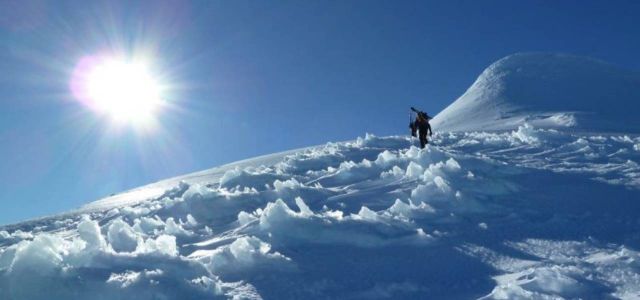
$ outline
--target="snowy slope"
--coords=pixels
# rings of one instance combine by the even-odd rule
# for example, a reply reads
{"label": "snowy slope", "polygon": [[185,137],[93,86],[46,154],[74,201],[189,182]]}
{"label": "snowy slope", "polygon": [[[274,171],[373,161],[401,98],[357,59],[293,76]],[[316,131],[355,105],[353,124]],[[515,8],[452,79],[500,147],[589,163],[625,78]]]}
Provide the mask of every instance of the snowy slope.
{"label": "snowy slope", "polygon": [[[637,76],[589,59],[559,55],[523,54],[505,58],[488,68],[468,92],[435,118],[434,127],[439,131],[426,149],[415,148],[417,141],[405,136],[377,137],[369,135],[351,142],[334,143],[255,158],[159,182],[87,204],[76,211],[0,227],[0,299],[477,299],[639,299],[640,291],[640,137],[630,111],[637,105]],[[601,92],[613,87],[618,91],[618,101]],[[598,98],[625,108],[599,106]],[[546,90],[535,94],[533,88]]]}
{"label": "snowy slope", "polygon": [[188,183],[213,182],[217,182],[227,171],[238,168],[245,168],[250,166],[271,165],[282,160],[286,156],[304,149],[297,149],[274,154],[266,155],[240,161],[214,168],[177,177],[164,180],[138,188],[114,195],[89,203],[78,210],[71,212],[71,214],[86,213],[98,210],[103,210],[128,205],[133,205],[142,201],[152,198],[162,197],[165,192],[176,186],[181,182]]}
{"label": "snowy slope", "polygon": [[514,129],[526,122],[537,127],[552,128],[570,128],[576,130],[606,132],[640,132],[640,73],[624,70],[601,61],[583,57],[559,54],[521,53],[506,57],[496,62],[486,69],[463,95],[434,118],[433,124],[436,129],[447,131],[499,130]]}
{"label": "snowy slope", "polygon": [[[150,190],[163,189],[162,193],[140,201],[101,200],[70,214],[31,221],[0,228],[0,299],[312,299],[339,298],[346,299],[493,298],[616,298],[633,299],[640,296],[639,251],[640,233],[640,137],[629,135],[601,135],[573,134],[524,126],[514,131],[439,134],[426,150],[415,148],[415,141],[402,136],[381,138],[368,135],[353,142],[335,143],[285,153],[185,176],[182,181],[169,180],[149,186]],[[144,199],[144,187],[134,192]]]}

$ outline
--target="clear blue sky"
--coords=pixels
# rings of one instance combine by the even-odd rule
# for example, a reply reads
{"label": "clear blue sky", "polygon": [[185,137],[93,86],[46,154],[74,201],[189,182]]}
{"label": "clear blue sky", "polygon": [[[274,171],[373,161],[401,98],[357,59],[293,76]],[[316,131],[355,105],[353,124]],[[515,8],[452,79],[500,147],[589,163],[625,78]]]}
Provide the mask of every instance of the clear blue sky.
{"label": "clear blue sky", "polygon": [[[101,197],[158,180],[246,158],[294,148],[354,138],[367,132],[379,135],[406,134],[408,106],[415,105],[434,115],[463,93],[485,67],[503,56],[522,51],[563,52],[596,57],[630,69],[640,69],[640,1],[207,1],[17,1],[0,1],[0,224],[66,211]],[[149,49],[159,77],[172,86],[165,96],[171,107],[159,114],[160,128],[149,135],[125,127],[117,130],[74,98],[68,89],[71,75],[80,58],[114,47],[126,51]]]}

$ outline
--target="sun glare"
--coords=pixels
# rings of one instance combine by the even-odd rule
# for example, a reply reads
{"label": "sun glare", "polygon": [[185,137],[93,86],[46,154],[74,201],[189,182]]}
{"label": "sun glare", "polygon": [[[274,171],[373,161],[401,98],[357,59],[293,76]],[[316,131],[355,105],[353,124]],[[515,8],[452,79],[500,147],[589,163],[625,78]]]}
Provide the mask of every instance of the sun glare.
{"label": "sun glare", "polygon": [[162,105],[161,86],[153,77],[148,67],[143,63],[111,58],[103,58],[99,59],[91,59],[82,66],[81,77],[75,84],[80,99],[99,113],[105,114],[119,124],[125,123],[135,125],[149,125]]}

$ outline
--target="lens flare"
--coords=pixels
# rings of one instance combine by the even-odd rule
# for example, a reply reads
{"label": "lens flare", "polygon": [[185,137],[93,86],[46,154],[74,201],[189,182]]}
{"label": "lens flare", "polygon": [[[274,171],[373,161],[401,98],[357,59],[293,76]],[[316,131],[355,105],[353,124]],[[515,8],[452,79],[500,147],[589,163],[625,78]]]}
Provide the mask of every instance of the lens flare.
{"label": "lens flare", "polygon": [[73,77],[71,87],[75,97],[97,112],[106,115],[117,124],[130,124],[136,126],[149,126],[164,103],[161,96],[162,87],[154,78],[147,65],[138,61],[131,61],[110,57],[86,57],[79,63]]}

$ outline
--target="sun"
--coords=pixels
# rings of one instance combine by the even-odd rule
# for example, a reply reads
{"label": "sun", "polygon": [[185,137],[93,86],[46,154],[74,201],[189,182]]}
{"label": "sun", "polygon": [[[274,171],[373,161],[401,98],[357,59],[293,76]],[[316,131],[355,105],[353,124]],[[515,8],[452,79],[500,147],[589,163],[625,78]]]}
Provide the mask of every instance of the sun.
{"label": "sun", "polygon": [[107,116],[113,121],[119,124],[148,125],[153,121],[163,103],[162,96],[162,87],[153,76],[148,65],[142,62],[110,57],[102,57],[98,58],[89,58],[80,64],[80,75],[76,76],[75,89],[78,98],[96,111]]}
{"label": "sun", "polygon": [[160,87],[155,81],[149,73],[146,67],[140,63],[131,63],[114,60],[109,60],[100,65],[97,65],[89,75],[86,82],[87,86],[88,95],[95,104],[98,109],[105,112],[118,121],[137,122],[146,120],[153,116],[160,103]]}

